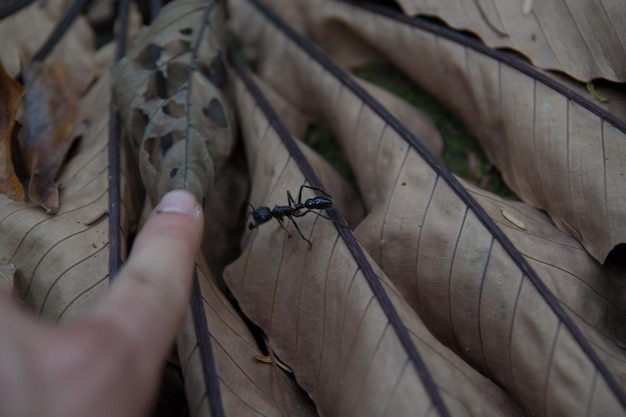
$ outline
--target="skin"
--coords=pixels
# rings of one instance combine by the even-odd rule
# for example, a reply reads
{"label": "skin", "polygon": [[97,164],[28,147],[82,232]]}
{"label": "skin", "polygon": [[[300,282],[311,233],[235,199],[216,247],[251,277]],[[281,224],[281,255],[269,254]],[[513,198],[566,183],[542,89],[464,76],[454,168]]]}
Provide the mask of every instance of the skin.
{"label": "skin", "polygon": [[130,257],[112,285],[109,293],[84,319],[58,326],[42,323],[21,307],[5,292],[0,291],[0,416],[82,417],[87,416],[144,416],[154,397],[163,365],[188,306],[194,262],[199,249],[203,227],[202,212],[190,193],[174,191],[163,198],[136,238]]}

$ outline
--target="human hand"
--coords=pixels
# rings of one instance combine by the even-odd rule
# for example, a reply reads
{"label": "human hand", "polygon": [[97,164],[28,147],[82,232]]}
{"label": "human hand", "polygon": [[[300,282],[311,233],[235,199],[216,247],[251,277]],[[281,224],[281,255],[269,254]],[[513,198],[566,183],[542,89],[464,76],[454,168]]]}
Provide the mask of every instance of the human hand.
{"label": "human hand", "polygon": [[159,375],[188,305],[195,259],[199,249],[203,227],[202,211],[189,192],[173,191],[162,199],[136,238],[130,257],[112,285],[109,293],[87,317],[73,323],[54,327],[40,322],[13,301],[7,293],[0,291],[0,416],[77,417],[112,416],[140,416],[146,412],[159,382]]}

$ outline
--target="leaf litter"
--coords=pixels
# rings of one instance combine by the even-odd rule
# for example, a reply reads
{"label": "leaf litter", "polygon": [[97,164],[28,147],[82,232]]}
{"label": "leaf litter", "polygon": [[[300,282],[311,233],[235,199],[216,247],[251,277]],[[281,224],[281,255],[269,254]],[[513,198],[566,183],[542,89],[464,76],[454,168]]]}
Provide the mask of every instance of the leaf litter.
{"label": "leaf litter", "polygon": [[26,91],[24,105],[26,123],[20,141],[24,165],[30,176],[28,189],[30,200],[44,208],[48,214],[56,214],[59,209],[59,199],[58,186],[54,181],[75,138],[74,132],[78,121],[78,98],[69,86],[65,66],[59,63],[33,62],[27,66],[24,72]]}
{"label": "leaf litter", "polygon": [[[243,275],[237,275],[241,267],[241,259],[231,266],[227,275],[236,288],[241,280],[245,284],[236,291],[243,297],[251,318],[262,323],[271,341],[270,357],[275,354],[294,370],[296,379],[309,393],[302,392],[296,382],[275,364],[267,365],[253,360],[261,353],[245,325],[221,290],[218,277],[212,277],[204,259],[198,260],[198,272],[207,322],[204,336],[213,338],[222,398],[229,415],[244,415],[253,410],[266,415],[317,415],[306,394],[312,396],[320,413],[332,410],[339,413],[395,412],[412,408],[407,402],[423,393],[417,389],[404,392],[403,387],[418,387],[414,380],[406,385],[403,378],[380,387],[391,369],[400,369],[395,361],[403,356],[387,330],[377,333],[373,324],[387,320],[369,303],[362,311],[363,300],[354,294],[370,296],[371,292],[362,283],[362,274],[349,269],[354,261],[345,251],[331,223],[320,217],[305,217],[302,230],[313,240],[312,252],[296,237],[290,239],[277,225],[265,227],[257,232],[244,234],[242,245],[251,264]],[[489,324],[489,317],[481,315],[475,323],[472,319],[476,306],[472,284],[451,280],[461,269],[471,275],[475,265],[465,259],[461,248],[453,259],[448,278],[428,277],[421,261],[420,292],[422,299],[417,308],[420,313],[416,323],[415,306],[407,306],[407,297],[395,274],[387,272],[397,258],[389,257],[393,239],[406,247],[409,223],[431,230],[424,232],[424,252],[431,246],[438,247],[447,238],[438,240],[431,232],[437,228],[434,216],[420,222],[405,218],[407,203],[389,203],[388,196],[381,197],[380,190],[371,190],[373,181],[362,189],[369,214],[361,225],[363,207],[355,192],[345,183],[340,186],[335,174],[321,166],[316,155],[300,145],[308,159],[312,160],[324,184],[328,186],[343,214],[356,214],[349,224],[357,226],[357,235],[372,254],[366,261],[375,271],[407,326],[437,381],[448,381],[442,375],[460,370],[463,375],[436,386],[455,415],[469,414],[484,415],[475,408],[486,391],[484,398],[502,398],[501,406],[511,399],[480,378],[456,354],[490,377],[501,378],[497,366],[510,367],[513,378],[521,380],[542,354],[541,349],[549,344],[544,333],[531,338],[534,323],[524,310],[517,321],[513,357],[522,359],[515,365],[501,363],[503,341],[497,332],[486,337],[486,354],[474,346],[474,324]],[[42,315],[58,320],[80,313],[104,287],[101,272],[106,262],[106,238],[101,239],[106,223],[95,219],[106,219],[106,205],[98,192],[106,191],[105,178],[95,173],[102,165],[102,149],[92,152],[97,146],[94,137],[103,137],[104,118],[93,115],[90,120],[97,125],[78,146],[76,156],[60,174],[63,185],[59,200],[69,202],[67,207],[61,206],[57,220],[0,196],[0,230],[2,235],[0,257],[0,281],[13,281],[17,294]],[[623,327],[613,324],[623,322],[624,285],[619,284],[622,271],[603,268],[589,258],[574,240],[553,229],[548,218],[522,203],[501,199],[462,183],[503,231],[552,290],[595,349],[620,357],[619,351],[611,348],[623,346]],[[141,87],[148,104],[133,101],[130,129],[139,134],[133,138],[135,148],[141,150],[143,134],[151,129],[160,139],[151,144],[143,143],[148,151],[152,172],[173,174],[170,165],[162,164],[171,138],[181,134],[166,131],[165,125],[182,113],[180,105],[186,102],[166,87],[170,81],[179,86],[193,70],[170,71],[166,63],[159,76],[158,65],[140,59],[133,62],[139,71],[152,76],[149,87]],[[272,148],[272,152],[252,144],[256,137],[267,142],[275,125],[264,118],[262,109],[238,82],[240,119],[245,133],[249,156],[265,152],[265,157],[249,160],[254,185],[250,199],[261,204],[284,203],[286,189],[297,190],[304,180],[303,171],[293,170],[290,162],[275,162],[290,158],[279,145]],[[188,390],[188,398],[193,416],[206,415],[215,398],[208,395],[201,375],[206,366],[198,352],[202,349],[194,325],[188,320],[180,336],[179,348]],[[133,159],[123,151],[123,235],[128,237],[137,212],[136,193],[142,194],[133,178]],[[163,53],[170,56],[193,47],[190,31],[183,27],[179,34],[166,36],[166,44],[157,48],[142,48],[151,57]],[[470,411],[457,409],[457,397],[449,395],[449,388],[462,391],[459,381],[466,379],[478,382],[483,389],[479,395],[467,395]],[[442,345],[419,322],[437,318],[436,310],[428,311],[429,295],[439,307],[449,305],[450,317],[446,318],[446,310],[438,315],[451,323],[441,325],[431,332],[449,345],[450,350]],[[471,241],[483,242],[483,235],[470,214],[457,235],[459,247],[472,247]],[[218,108],[207,106],[203,116],[217,126],[235,127],[227,105]],[[212,167],[198,164],[193,169],[197,179],[212,169],[215,173],[223,165],[231,145],[226,145],[212,155]],[[385,233],[378,233],[372,201],[394,208],[381,218]],[[511,272],[495,249],[490,267],[496,275]],[[198,196],[207,197],[213,185],[209,174],[207,183],[202,177],[194,187]],[[148,187],[150,194],[157,196],[173,186],[168,178],[159,180],[162,185]],[[336,129],[342,123],[325,121],[322,125],[341,141],[346,139]],[[519,292],[521,305],[535,303],[532,293],[522,286]],[[406,177],[396,183],[400,191],[415,190],[415,181]],[[358,177],[370,162],[367,158],[358,159],[355,171]],[[356,120],[350,112],[337,112],[332,116],[346,118],[348,125]],[[107,109],[92,96],[89,101],[91,107],[105,113]],[[562,369],[557,365],[542,363],[535,367],[540,371]],[[313,99],[313,93],[304,100],[287,101],[293,108]],[[372,343],[367,334],[373,329],[372,334],[382,334],[379,344]],[[555,339],[555,352],[561,345],[572,346],[562,337]],[[545,415],[553,412],[561,405],[545,404]],[[433,349],[447,359],[440,362],[428,353]],[[294,24],[302,26],[307,19],[295,13]],[[399,235],[394,236],[397,219],[404,219]],[[534,14],[537,6],[525,1],[521,9],[532,6],[529,14]],[[319,365],[335,357],[340,359],[333,366]],[[292,74],[284,73],[286,65],[280,70],[289,86]],[[428,286],[449,285],[449,293]],[[567,396],[577,388],[568,386],[560,392]],[[349,325],[338,330],[336,316]],[[90,281],[71,278],[73,274],[96,279]],[[445,204],[432,212],[444,213],[450,206]],[[307,122],[318,123],[317,117],[306,114]],[[491,311],[486,300],[479,308],[484,312]],[[150,117],[156,114],[157,127],[150,126]],[[356,118],[371,127],[370,117]],[[105,89],[98,87],[98,97],[106,97]],[[521,348],[528,350],[527,355],[515,356]],[[337,340],[340,340],[338,355],[333,354]],[[491,282],[489,274],[484,284],[487,291]],[[6,248],[15,249],[8,258],[5,253]],[[425,394],[424,405],[434,398]],[[88,174],[82,179],[83,168],[88,166]],[[204,144],[193,148],[204,153]],[[299,10],[295,3],[290,6],[291,12]],[[384,391],[391,386],[396,387],[397,392]],[[84,242],[78,238],[82,233],[88,236]],[[80,207],[86,203],[90,205],[89,211]],[[21,269],[11,269],[14,261]],[[445,251],[440,250],[438,255],[449,256]],[[513,408],[508,409],[514,416],[518,411]],[[51,272],[51,280],[46,278],[45,272]],[[363,139],[367,137],[366,130],[361,130]],[[35,268],[26,254],[32,255]],[[158,37],[160,31],[153,30],[153,35]],[[311,79],[321,76],[319,70]],[[528,395],[519,392],[512,397]],[[493,12],[488,6],[483,13]],[[541,310],[550,319],[550,312]],[[389,153],[389,160],[397,158]],[[455,221],[454,216],[443,217]],[[450,362],[456,370],[450,371]]]}

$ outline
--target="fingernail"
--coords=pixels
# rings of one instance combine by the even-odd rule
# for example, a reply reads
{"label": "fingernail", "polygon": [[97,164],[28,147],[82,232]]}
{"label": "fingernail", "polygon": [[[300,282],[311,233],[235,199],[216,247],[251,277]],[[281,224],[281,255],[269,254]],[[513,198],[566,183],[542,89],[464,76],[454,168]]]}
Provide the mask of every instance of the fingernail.
{"label": "fingernail", "polygon": [[155,209],[155,213],[178,213],[195,216],[200,215],[201,209],[194,196],[189,192],[181,190],[174,190],[165,194]]}

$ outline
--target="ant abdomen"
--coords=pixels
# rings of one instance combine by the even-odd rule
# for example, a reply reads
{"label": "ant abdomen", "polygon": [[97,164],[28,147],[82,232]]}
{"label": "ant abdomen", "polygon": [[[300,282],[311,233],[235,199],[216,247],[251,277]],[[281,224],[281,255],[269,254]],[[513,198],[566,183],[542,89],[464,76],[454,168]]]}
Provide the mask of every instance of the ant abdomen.
{"label": "ant abdomen", "polygon": [[314,198],[306,200],[304,204],[304,207],[308,209],[327,209],[332,207],[332,200],[328,197],[323,196],[319,196]]}

